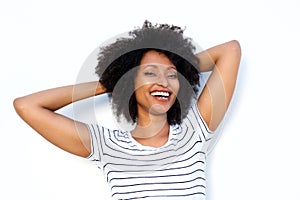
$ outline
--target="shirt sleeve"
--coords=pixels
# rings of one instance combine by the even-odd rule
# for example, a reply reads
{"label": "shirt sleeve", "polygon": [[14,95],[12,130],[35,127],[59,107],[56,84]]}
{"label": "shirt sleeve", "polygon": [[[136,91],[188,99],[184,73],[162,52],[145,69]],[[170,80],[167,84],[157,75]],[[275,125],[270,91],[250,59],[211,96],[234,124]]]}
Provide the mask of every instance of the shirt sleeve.
{"label": "shirt sleeve", "polygon": [[87,158],[87,159],[96,163],[98,167],[101,167],[101,161],[103,153],[101,150],[101,143],[103,134],[101,133],[103,132],[101,127],[97,125],[93,124],[86,124],[86,125],[88,128],[90,136],[91,146],[90,154]]}
{"label": "shirt sleeve", "polygon": [[210,130],[204,119],[201,114],[198,108],[197,103],[193,104],[187,116],[187,118],[189,121],[189,122],[194,130],[198,135],[203,144],[202,151],[208,154],[211,152],[212,148],[214,145],[217,132],[218,131],[214,131]]}

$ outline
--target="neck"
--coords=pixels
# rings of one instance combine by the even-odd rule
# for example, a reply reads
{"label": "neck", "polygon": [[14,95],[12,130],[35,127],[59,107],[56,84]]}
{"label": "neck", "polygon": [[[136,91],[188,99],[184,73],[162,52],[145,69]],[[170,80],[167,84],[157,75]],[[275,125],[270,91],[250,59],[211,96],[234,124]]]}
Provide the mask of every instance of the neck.
{"label": "neck", "polygon": [[169,131],[169,125],[167,119],[167,114],[157,115],[152,115],[148,113],[145,117],[145,115],[139,115],[138,118],[136,127],[133,129],[131,133],[133,137],[138,138],[148,139],[158,137],[167,137],[168,139]]}

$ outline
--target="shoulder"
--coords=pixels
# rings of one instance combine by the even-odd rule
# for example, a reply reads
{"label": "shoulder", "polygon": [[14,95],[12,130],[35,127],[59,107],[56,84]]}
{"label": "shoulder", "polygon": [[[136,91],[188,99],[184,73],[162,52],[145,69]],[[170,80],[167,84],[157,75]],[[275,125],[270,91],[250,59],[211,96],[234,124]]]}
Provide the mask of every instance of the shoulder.
{"label": "shoulder", "polygon": [[100,135],[104,137],[113,138],[128,138],[128,131],[124,131],[119,129],[115,129],[102,126],[103,125],[95,124],[86,124],[91,134],[94,134],[99,137]]}
{"label": "shoulder", "polygon": [[199,131],[206,135],[209,135],[214,133],[215,131],[210,130],[199,109],[197,103],[194,104],[193,103],[189,110],[187,116],[184,118],[182,123],[181,126],[185,126],[197,132]]}

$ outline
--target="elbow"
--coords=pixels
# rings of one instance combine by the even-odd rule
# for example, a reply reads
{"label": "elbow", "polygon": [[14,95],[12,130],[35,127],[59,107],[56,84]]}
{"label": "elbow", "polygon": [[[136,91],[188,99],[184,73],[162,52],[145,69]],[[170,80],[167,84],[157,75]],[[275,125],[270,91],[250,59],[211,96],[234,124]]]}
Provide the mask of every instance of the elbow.
{"label": "elbow", "polygon": [[[225,47],[226,51],[225,49],[224,56],[228,56],[232,62],[236,62],[235,61],[239,63],[241,59],[241,48],[240,43],[236,40],[232,40],[226,43],[228,44]],[[239,66],[238,64],[237,67]]]}
{"label": "elbow", "polygon": [[230,50],[231,50],[236,53],[236,54],[241,55],[241,48],[240,44],[238,40],[232,40],[228,43],[229,45]]}
{"label": "elbow", "polygon": [[27,109],[26,108],[26,106],[27,104],[23,97],[19,97],[19,98],[14,99],[13,104],[14,108],[18,115],[23,116]]}
{"label": "elbow", "polygon": [[18,109],[19,111],[22,106],[21,105],[21,98],[16,98],[15,100],[14,98],[13,104],[14,108],[16,111],[17,113],[18,111]]}

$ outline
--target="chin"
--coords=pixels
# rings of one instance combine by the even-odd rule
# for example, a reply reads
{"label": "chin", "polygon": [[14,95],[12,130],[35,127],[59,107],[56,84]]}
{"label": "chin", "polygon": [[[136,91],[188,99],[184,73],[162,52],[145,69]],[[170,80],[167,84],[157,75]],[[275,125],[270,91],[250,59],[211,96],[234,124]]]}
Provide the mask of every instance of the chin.
{"label": "chin", "polygon": [[152,106],[149,111],[151,114],[162,115],[166,115],[169,109],[170,109],[169,105],[168,107],[157,104],[156,104]]}

